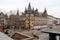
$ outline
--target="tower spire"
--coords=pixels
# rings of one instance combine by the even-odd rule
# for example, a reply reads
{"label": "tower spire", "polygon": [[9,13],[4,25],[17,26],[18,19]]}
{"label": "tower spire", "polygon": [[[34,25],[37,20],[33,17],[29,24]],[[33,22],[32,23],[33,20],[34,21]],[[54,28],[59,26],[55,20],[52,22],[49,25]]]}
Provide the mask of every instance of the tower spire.
{"label": "tower spire", "polygon": [[44,12],[44,17],[47,17],[47,11],[45,7]]}
{"label": "tower spire", "polygon": [[47,13],[46,7],[44,10],[44,13]]}
{"label": "tower spire", "polygon": [[19,10],[17,8],[17,15],[19,15]]}
{"label": "tower spire", "polygon": [[31,4],[29,2],[28,9],[29,10],[31,10]]}

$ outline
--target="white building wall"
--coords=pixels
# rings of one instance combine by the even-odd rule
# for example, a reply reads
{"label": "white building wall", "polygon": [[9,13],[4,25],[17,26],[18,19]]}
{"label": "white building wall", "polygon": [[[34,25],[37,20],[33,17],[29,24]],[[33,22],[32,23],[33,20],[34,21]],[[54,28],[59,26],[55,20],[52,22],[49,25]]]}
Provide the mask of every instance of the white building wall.
{"label": "white building wall", "polygon": [[48,25],[55,25],[54,22],[56,19],[57,18],[49,15],[48,16],[47,21],[48,19],[47,24]]}

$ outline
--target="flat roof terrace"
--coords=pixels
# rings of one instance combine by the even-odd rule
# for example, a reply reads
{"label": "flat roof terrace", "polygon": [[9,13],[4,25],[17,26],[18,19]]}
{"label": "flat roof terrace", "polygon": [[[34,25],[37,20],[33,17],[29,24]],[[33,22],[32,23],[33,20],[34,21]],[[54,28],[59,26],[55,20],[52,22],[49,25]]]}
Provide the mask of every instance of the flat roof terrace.
{"label": "flat roof terrace", "polygon": [[[49,35],[49,40],[57,40],[56,37],[57,36],[60,36],[60,32],[60,27],[58,27],[50,29],[48,28],[41,30],[41,32],[46,33],[50,34]],[[60,37],[59,38],[59,40],[60,40]]]}

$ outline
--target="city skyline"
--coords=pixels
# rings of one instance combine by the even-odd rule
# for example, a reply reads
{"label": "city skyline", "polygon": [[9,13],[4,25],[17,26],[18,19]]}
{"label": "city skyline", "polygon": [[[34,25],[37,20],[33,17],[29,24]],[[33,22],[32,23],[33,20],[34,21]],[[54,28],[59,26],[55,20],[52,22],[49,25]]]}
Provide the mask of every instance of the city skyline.
{"label": "city skyline", "polygon": [[60,18],[60,13],[59,15],[60,11],[60,4],[59,6],[60,2],[59,4],[60,1],[58,0],[0,0],[0,10],[4,11],[17,10],[17,8],[18,8],[20,12],[24,12],[26,6],[27,9],[29,3],[29,1],[32,7],[33,9],[33,6],[35,10],[37,8],[39,12],[43,12],[45,7],[46,9],[48,14],[51,15],[55,16],[56,17]]}

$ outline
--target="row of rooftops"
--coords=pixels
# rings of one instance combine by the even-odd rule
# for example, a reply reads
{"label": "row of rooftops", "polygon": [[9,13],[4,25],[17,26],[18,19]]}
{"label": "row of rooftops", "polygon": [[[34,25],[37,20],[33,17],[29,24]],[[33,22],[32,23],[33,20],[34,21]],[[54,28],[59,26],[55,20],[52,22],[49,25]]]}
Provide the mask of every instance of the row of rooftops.
{"label": "row of rooftops", "polygon": [[[31,39],[35,38],[31,36],[29,36],[20,32],[15,32],[12,36],[12,38],[8,36],[2,32],[0,32],[0,40],[24,40],[28,39],[26,40]],[[17,38],[18,39],[16,39],[16,38]]]}
{"label": "row of rooftops", "polygon": [[[29,2],[28,9],[25,8],[25,12],[31,13],[32,12],[37,11],[39,16],[40,16],[44,15],[42,14],[46,12],[47,14],[47,11],[45,7],[44,12],[38,12],[38,11],[37,7],[35,11],[34,8],[32,10],[31,5]],[[17,15],[19,15],[19,10],[17,8]],[[4,15],[3,11],[2,13],[1,11],[0,14],[3,14]],[[50,15],[49,15],[49,16],[53,17]],[[12,15],[14,16],[13,13]],[[17,17],[16,15],[15,17]],[[6,15],[7,17],[7,14]],[[21,18],[21,15],[20,16]]]}
{"label": "row of rooftops", "polygon": [[[29,38],[28,39],[30,39],[35,37],[29,36],[30,35],[24,34],[25,33],[19,32],[14,30],[14,31],[12,31],[9,34],[6,34],[2,31],[3,30],[3,28],[1,28],[2,26],[0,25],[0,29],[2,29],[2,30],[0,30],[0,40],[18,40],[19,39],[20,40]],[[11,34],[9,35],[9,34]],[[8,32],[9,32],[9,31]],[[17,38],[17,39],[16,39]]]}
{"label": "row of rooftops", "polygon": [[[29,2],[28,9],[25,8],[25,12],[23,13],[31,13],[36,11],[39,16],[42,16],[44,14],[42,13],[47,13],[47,11],[45,7],[44,12],[38,12],[38,9],[34,10],[34,7],[32,10],[31,5]],[[15,14],[19,16],[19,10],[17,10],[17,14]],[[0,13],[1,14],[3,14],[3,12]],[[14,16],[12,13],[10,16],[13,15]],[[16,15],[15,17],[17,17]],[[6,14],[6,16],[7,16],[7,15]]]}

